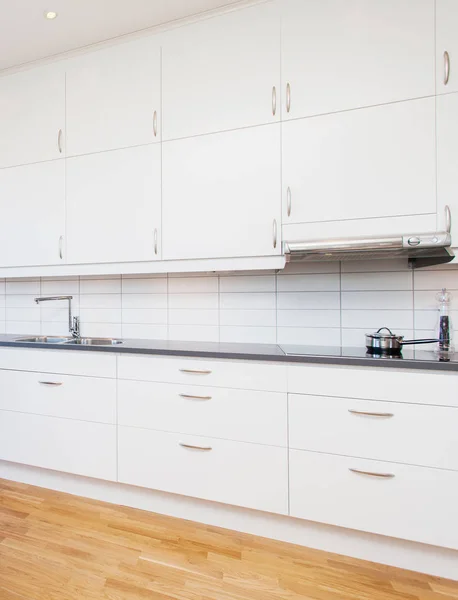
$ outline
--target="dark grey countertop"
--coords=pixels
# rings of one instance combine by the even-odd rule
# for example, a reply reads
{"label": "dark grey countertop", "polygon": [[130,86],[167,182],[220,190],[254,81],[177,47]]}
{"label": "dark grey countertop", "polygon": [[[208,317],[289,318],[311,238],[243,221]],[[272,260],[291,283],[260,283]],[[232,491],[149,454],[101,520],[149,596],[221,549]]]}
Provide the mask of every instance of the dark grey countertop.
{"label": "dark grey countertop", "polygon": [[167,355],[203,358],[241,359],[246,360],[287,362],[293,363],[343,365],[431,370],[458,371],[458,352],[446,359],[441,359],[433,350],[415,349],[411,347],[404,350],[401,357],[379,357],[368,355],[364,347],[359,348],[343,347],[283,345],[227,343],[190,342],[151,340],[134,340],[124,339],[122,344],[113,346],[86,346],[67,344],[53,344],[20,342],[14,341],[25,335],[0,335],[0,347],[36,348],[53,350],[107,352],[158,355]]}

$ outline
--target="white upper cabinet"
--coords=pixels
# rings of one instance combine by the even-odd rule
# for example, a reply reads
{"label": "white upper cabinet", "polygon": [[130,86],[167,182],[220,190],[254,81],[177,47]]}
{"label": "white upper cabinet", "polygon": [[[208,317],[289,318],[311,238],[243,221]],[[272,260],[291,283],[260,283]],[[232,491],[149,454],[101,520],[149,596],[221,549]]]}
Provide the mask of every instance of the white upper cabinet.
{"label": "white upper cabinet", "polygon": [[65,70],[62,62],[36,68],[0,78],[0,168],[56,159],[64,156],[65,96]]}
{"label": "white upper cabinet", "polygon": [[67,64],[66,89],[67,113],[67,155],[78,155],[145,144],[160,141],[161,101],[160,76],[161,69],[160,46],[155,37],[149,37],[138,41],[121,44],[69,60]]}
{"label": "white upper cabinet", "polygon": [[280,141],[280,124],[275,124],[167,142],[163,144],[163,259],[174,259],[266,256],[281,254],[280,231],[281,204]]}
{"label": "white upper cabinet", "polygon": [[90,263],[148,261],[160,259],[161,191],[161,148],[159,143],[144,146],[71,158],[67,160],[67,233],[68,263]]}
{"label": "white upper cabinet", "polygon": [[283,163],[284,223],[303,223],[436,213],[435,134],[435,98],[428,98],[287,122],[283,126]]}
{"label": "white upper cabinet", "polygon": [[[282,11],[282,94],[283,118],[296,118],[433,95],[435,90],[434,81],[434,0],[285,0],[280,3]],[[449,5],[456,0],[448,0]]]}
{"label": "white upper cabinet", "polygon": [[436,90],[438,94],[458,91],[458,2],[455,0],[436,0],[436,71],[437,81]]}
{"label": "white upper cabinet", "polygon": [[2,216],[0,220],[0,265],[6,267],[61,264],[65,258],[64,252],[65,218],[65,161],[57,161],[0,169],[0,212]]}
{"label": "white upper cabinet", "polygon": [[279,121],[280,114],[280,19],[275,5],[270,3],[229,13],[175,30],[166,35],[163,44],[163,137],[167,140]]}
{"label": "white upper cabinet", "polygon": [[458,93],[442,95],[437,98],[437,181],[438,203],[438,228],[442,229],[446,228],[445,208],[448,204],[451,211],[452,221],[452,246],[458,247]]}

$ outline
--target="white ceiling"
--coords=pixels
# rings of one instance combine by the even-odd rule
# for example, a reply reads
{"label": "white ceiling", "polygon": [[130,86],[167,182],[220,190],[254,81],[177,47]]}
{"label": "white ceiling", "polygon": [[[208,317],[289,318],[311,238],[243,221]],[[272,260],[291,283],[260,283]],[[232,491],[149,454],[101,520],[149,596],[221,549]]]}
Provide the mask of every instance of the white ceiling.
{"label": "white ceiling", "polygon": [[[238,2],[236,0],[12,0],[0,0],[0,70],[30,62],[125,34],[133,32]],[[44,11],[56,11],[59,17],[51,22],[43,17]]]}

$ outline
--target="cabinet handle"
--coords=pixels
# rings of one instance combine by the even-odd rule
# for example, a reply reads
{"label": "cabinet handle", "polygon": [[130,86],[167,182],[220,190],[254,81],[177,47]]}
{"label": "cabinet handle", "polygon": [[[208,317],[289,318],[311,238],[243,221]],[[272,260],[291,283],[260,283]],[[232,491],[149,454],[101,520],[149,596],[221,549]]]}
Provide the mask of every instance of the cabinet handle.
{"label": "cabinet handle", "polygon": [[60,236],[59,241],[59,257],[62,261],[63,257],[63,236]]}
{"label": "cabinet handle", "polygon": [[37,382],[42,385],[51,386],[59,386],[63,385],[63,382],[42,381],[41,381]]}
{"label": "cabinet handle", "polygon": [[59,129],[58,132],[57,140],[58,150],[61,155],[62,153],[62,129]]}
{"label": "cabinet handle", "polygon": [[452,219],[451,211],[449,206],[447,204],[445,207],[445,228],[448,233],[451,233]]}
{"label": "cabinet handle", "polygon": [[273,221],[273,248],[275,249],[277,246],[277,222],[275,218]]}
{"label": "cabinet handle", "polygon": [[361,411],[353,409],[349,409],[348,412],[352,414],[357,415],[376,417],[382,417],[387,418],[394,417],[394,413],[375,412],[371,412]]}
{"label": "cabinet handle", "polygon": [[179,369],[180,372],[190,374],[198,374],[205,375],[210,374],[213,372],[210,370],[201,370],[183,369]]}
{"label": "cabinet handle", "polygon": [[208,446],[198,446],[179,442],[179,445],[184,448],[193,449],[203,451],[211,451],[212,449],[212,447]]}
{"label": "cabinet handle", "polygon": [[291,204],[292,200],[291,195],[291,189],[288,185],[287,192],[287,216],[289,217],[291,214]]}
{"label": "cabinet handle", "polygon": [[272,113],[274,117],[276,115],[277,107],[277,99],[276,86],[273,86],[272,91]]}
{"label": "cabinet handle", "polygon": [[287,83],[286,90],[286,108],[288,113],[290,113],[291,107],[291,88],[290,83]]}
{"label": "cabinet handle", "polygon": [[206,401],[210,400],[213,398],[210,396],[201,396],[184,394],[180,393],[179,396],[186,399],[192,399]]}
{"label": "cabinet handle", "polygon": [[158,236],[157,229],[155,229],[154,232],[154,252],[156,256],[158,253]]}
{"label": "cabinet handle", "polygon": [[348,470],[354,473],[373,477],[389,479],[387,478],[394,478],[395,476],[394,474],[390,473],[380,473],[367,471],[351,468]]}
{"label": "cabinet handle", "polygon": [[449,81],[450,71],[450,57],[448,51],[444,51],[444,85],[447,85]]}
{"label": "cabinet handle", "polygon": [[153,114],[153,129],[154,137],[157,137],[157,111],[155,110]]}

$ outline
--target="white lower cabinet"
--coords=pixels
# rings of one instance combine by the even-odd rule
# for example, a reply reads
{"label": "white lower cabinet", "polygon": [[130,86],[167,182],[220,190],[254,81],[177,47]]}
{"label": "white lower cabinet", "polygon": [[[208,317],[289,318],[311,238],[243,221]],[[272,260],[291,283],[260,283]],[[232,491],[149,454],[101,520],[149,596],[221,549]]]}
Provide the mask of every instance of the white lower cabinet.
{"label": "white lower cabinet", "polygon": [[309,520],[453,549],[458,549],[458,529],[456,525],[456,509],[458,502],[458,472],[353,458],[305,451],[291,450],[289,459],[290,473],[290,516]]}
{"label": "white lower cabinet", "polygon": [[178,357],[149,356],[123,355],[118,357],[118,378],[121,379],[169,383],[174,383],[183,386],[207,386],[237,389],[282,392],[287,392],[287,369],[286,364],[235,360],[220,360]]}
{"label": "white lower cabinet", "polygon": [[119,426],[118,431],[118,477],[120,482],[138,486],[280,514],[288,514],[288,482],[287,449],[269,446],[155,431]]}
{"label": "white lower cabinet", "polygon": [[289,438],[290,448],[390,461],[415,465],[458,470],[458,408],[422,405],[394,402],[380,402],[347,398],[335,398],[320,396],[312,396],[289,394]]}
{"label": "white lower cabinet", "polygon": [[111,424],[116,424],[116,381],[112,379],[106,379],[91,377],[83,377],[42,373],[0,370],[0,410],[43,415]]}
{"label": "white lower cabinet", "polygon": [[116,480],[116,426],[98,423],[6,411],[0,411],[0,460],[14,462],[79,475],[106,480]]}
{"label": "white lower cabinet", "polygon": [[138,381],[120,381],[118,383],[118,423],[122,425],[203,436],[286,447],[287,443],[287,395],[281,393],[260,391],[205,387],[192,385],[154,383]]}

